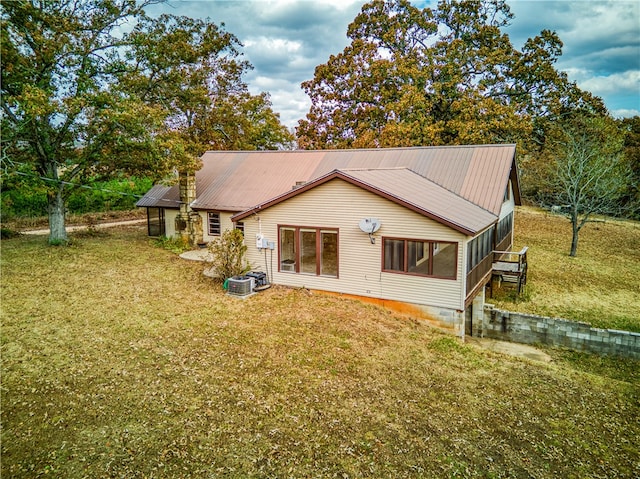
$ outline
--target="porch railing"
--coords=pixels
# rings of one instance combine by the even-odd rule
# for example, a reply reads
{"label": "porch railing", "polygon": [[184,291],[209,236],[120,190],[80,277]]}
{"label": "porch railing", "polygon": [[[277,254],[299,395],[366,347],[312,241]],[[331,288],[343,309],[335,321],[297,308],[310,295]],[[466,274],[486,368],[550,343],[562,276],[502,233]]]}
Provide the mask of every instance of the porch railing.
{"label": "porch railing", "polygon": [[523,286],[526,284],[528,265],[527,255],[528,247],[524,247],[521,251],[517,252],[509,251],[494,251],[492,268],[494,278],[498,276],[498,280],[517,284],[519,294],[522,290]]}

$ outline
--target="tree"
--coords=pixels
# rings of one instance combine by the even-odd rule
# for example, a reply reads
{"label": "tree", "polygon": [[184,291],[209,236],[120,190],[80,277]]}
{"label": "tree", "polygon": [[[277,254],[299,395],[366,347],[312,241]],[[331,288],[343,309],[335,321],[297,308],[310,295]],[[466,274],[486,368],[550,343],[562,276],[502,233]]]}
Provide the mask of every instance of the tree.
{"label": "tree", "polygon": [[47,186],[50,242],[66,242],[67,238],[64,221],[65,195],[73,184],[90,175],[121,166],[131,172],[153,169],[160,172],[162,159],[161,150],[152,134],[161,126],[163,118],[159,111],[146,105],[134,96],[123,94],[110,86],[116,81],[121,66],[119,50],[125,44],[118,31],[126,22],[140,15],[145,4],[130,0],[99,0],[91,3],[71,1],[27,2],[2,2],[2,87],[3,159],[6,164],[31,165],[33,174],[43,180]]}
{"label": "tree", "polygon": [[[143,8],[155,0],[54,0],[45,2],[33,1],[4,2],[0,5],[2,16],[2,160],[5,167],[30,165],[34,174],[47,185],[50,232],[49,242],[66,242],[65,200],[72,188],[88,179],[99,180],[119,173],[144,175],[162,179],[175,170],[192,171],[198,168],[200,155],[208,148],[222,149],[240,144],[226,140],[239,131],[246,133],[242,138],[258,147],[276,147],[279,141],[285,143],[291,137],[271,109],[267,95],[250,96],[240,76],[251,66],[237,59],[239,42],[233,35],[222,30],[210,22],[170,16],[153,19],[145,16]],[[242,115],[248,112],[255,116],[250,120]]]}
{"label": "tree", "polygon": [[313,104],[305,120],[300,120],[297,131],[300,147],[310,148],[368,147],[517,142],[528,151],[536,118],[556,115],[564,106],[591,104],[601,109],[601,101],[581,91],[553,66],[561,52],[562,43],[554,32],[546,31],[526,43],[521,52],[514,49],[507,35],[500,32],[513,16],[504,0],[441,0],[436,9],[418,9],[405,0],[374,0],[364,6],[347,31],[352,43],[342,52],[316,68],[314,79],[302,84]]}
{"label": "tree", "polygon": [[135,66],[125,77],[123,83],[128,91],[135,92],[146,102],[162,106],[167,110],[169,127],[182,141],[186,151],[198,159],[205,150],[261,149],[276,149],[289,146],[293,140],[291,133],[280,122],[278,114],[273,112],[268,94],[251,95],[241,77],[251,65],[241,59],[238,49],[241,45],[237,38],[209,21],[165,15],[154,19],[143,17],[128,37],[132,47],[127,57]]}
{"label": "tree", "polygon": [[552,155],[554,160],[549,177],[550,187],[555,204],[564,209],[572,225],[572,238],[570,256],[574,257],[577,253],[579,232],[594,214],[614,214],[620,210],[621,198],[625,192],[629,181],[630,170],[623,154],[624,136],[612,118],[582,113],[565,119],[550,133],[548,153]]}

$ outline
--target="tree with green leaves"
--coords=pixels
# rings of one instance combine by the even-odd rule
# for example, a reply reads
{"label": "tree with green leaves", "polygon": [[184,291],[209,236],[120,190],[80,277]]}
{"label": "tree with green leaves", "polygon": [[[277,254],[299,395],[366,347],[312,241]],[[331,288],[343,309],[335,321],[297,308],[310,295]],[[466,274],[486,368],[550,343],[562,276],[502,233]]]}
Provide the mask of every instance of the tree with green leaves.
{"label": "tree with green leaves", "polygon": [[145,102],[164,107],[167,112],[169,129],[180,136],[186,150],[198,158],[207,150],[247,150],[288,148],[294,137],[280,122],[278,114],[273,112],[268,94],[251,95],[241,76],[252,66],[240,57],[239,49],[241,45],[237,38],[209,21],[165,15],[155,18],[143,17],[127,37],[130,43],[129,60],[135,66],[123,78],[124,89],[139,95]]}
{"label": "tree with green leaves", "polygon": [[373,0],[364,6],[347,31],[351,44],[316,69],[314,78],[302,85],[313,102],[306,119],[300,121],[297,131],[301,148],[375,147],[516,142],[529,149],[536,118],[552,118],[565,108],[589,104],[595,109],[603,109],[601,101],[582,91],[562,73],[555,70],[554,64],[561,53],[562,43],[554,32],[546,31],[527,41],[521,52],[516,50],[502,30],[513,16],[504,0],[441,0],[436,9],[415,7],[407,0]]}
{"label": "tree with green leaves", "polygon": [[546,152],[553,159],[547,177],[551,197],[560,210],[564,212],[572,223],[572,236],[570,256],[576,256],[580,231],[594,214],[613,215],[619,214],[622,207],[621,199],[626,192],[631,175],[631,171],[623,153],[624,141],[623,133],[614,120],[603,116],[581,113],[559,121],[549,133],[547,138],[548,146]]}
{"label": "tree with green leaves", "polygon": [[65,200],[75,185],[111,178],[120,174],[163,178],[175,170],[192,171],[199,167],[198,157],[207,149],[244,148],[274,148],[290,140],[290,136],[275,114],[266,95],[250,96],[240,76],[251,66],[239,59],[239,40],[210,22],[170,16],[151,19],[143,11],[154,0],[56,0],[46,1],[27,0],[0,3],[2,19],[1,39],[2,83],[2,170],[28,169],[46,185],[51,243],[66,243]]}
{"label": "tree with green leaves", "polygon": [[141,15],[144,5],[131,0],[114,1],[104,0],[89,3],[65,1],[37,2],[33,1],[3,2],[0,7],[2,14],[2,157],[5,168],[30,165],[32,173],[42,180],[47,187],[50,243],[67,242],[65,223],[65,197],[71,186],[91,176],[119,170],[136,171],[162,171],[163,152],[153,133],[159,130],[164,119],[162,111],[147,105],[137,97],[117,90],[117,80],[123,66],[119,52],[126,45],[120,29],[129,21]]}

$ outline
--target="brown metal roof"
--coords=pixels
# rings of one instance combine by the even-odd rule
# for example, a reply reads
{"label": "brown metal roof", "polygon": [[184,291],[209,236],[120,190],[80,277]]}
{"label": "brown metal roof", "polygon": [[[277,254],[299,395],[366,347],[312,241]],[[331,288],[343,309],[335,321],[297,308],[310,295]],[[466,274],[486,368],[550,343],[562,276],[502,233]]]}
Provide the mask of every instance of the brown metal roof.
{"label": "brown metal roof", "polygon": [[[339,150],[257,151],[209,151],[202,156],[203,168],[196,173],[197,200],[191,204],[193,208],[199,209],[240,212],[288,193],[300,182],[307,183],[337,170],[368,170],[402,168],[407,169],[474,205],[498,216],[510,175],[514,180],[515,199],[520,200],[515,165],[515,145],[480,145],[476,146],[456,146]],[[177,187],[167,190],[157,203],[146,196],[139,202],[139,206],[161,206],[160,202],[177,201]],[[390,189],[393,173],[383,183],[379,173],[376,185],[380,191]],[[464,218],[464,212],[449,216]],[[404,198],[410,202],[415,201],[419,203],[418,198]],[[456,203],[461,208],[467,207]]]}
{"label": "brown metal roof", "polygon": [[136,204],[136,206],[141,207],[179,208],[180,201],[179,200],[179,193],[177,185],[173,187],[161,185],[154,185]]}
{"label": "brown metal roof", "polygon": [[416,211],[446,224],[453,228],[466,234],[474,235],[497,220],[498,216],[478,206],[416,173],[408,169],[398,169],[348,170],[341,172],[372,187],[376,191],[392,200],[404,205]]}
{"label": "brown metal roof", "polygon": [[372,192],[468,235],[474,235],[496,221],[499,217],[487,211],[429,180],[406,168],[376,168],[374,169],[359,169],[335,170],[312,181],[301,187],[269,200],[234,216],[233,221],[239,221],[261,210],[279,203],[334,179],[338,178]]}

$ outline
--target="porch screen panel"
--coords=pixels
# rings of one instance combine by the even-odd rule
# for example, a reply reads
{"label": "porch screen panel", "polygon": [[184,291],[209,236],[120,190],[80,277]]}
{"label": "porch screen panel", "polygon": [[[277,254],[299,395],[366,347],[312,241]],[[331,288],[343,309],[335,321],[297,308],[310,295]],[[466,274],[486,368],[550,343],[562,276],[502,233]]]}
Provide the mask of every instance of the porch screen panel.
{"label": "porch screen panel", "polygon": [[393,271],[404,271],[404,248],[405,240],[385,239],[384,242],[384,270]]}
{"label": "porch screen panel", "polygon": [[296,270],[296,252],[295,229],[293,228],[280,227],[280,271],[295,272]]}
{"label": "porch screen panel", "polygon": [[320,273],[321,275],[328,276],[337,277],[338,273],[338,234],[334,231],[321,231]]}
{"label": "porch screen panel", "polygon": [[160,208],[151,208],[147,208],[148,226],[148,232],[149,236],[163,236],[165,233],[165,226],[164,209]]}
{"label": "porch screen panel", "polygon": [[301,252],[300,259],[301,264],[300,267],[300,273],[316,274],[317,268],[316,230],[306,230],[302,229],[300,233],[301,240],[300,245]]}

